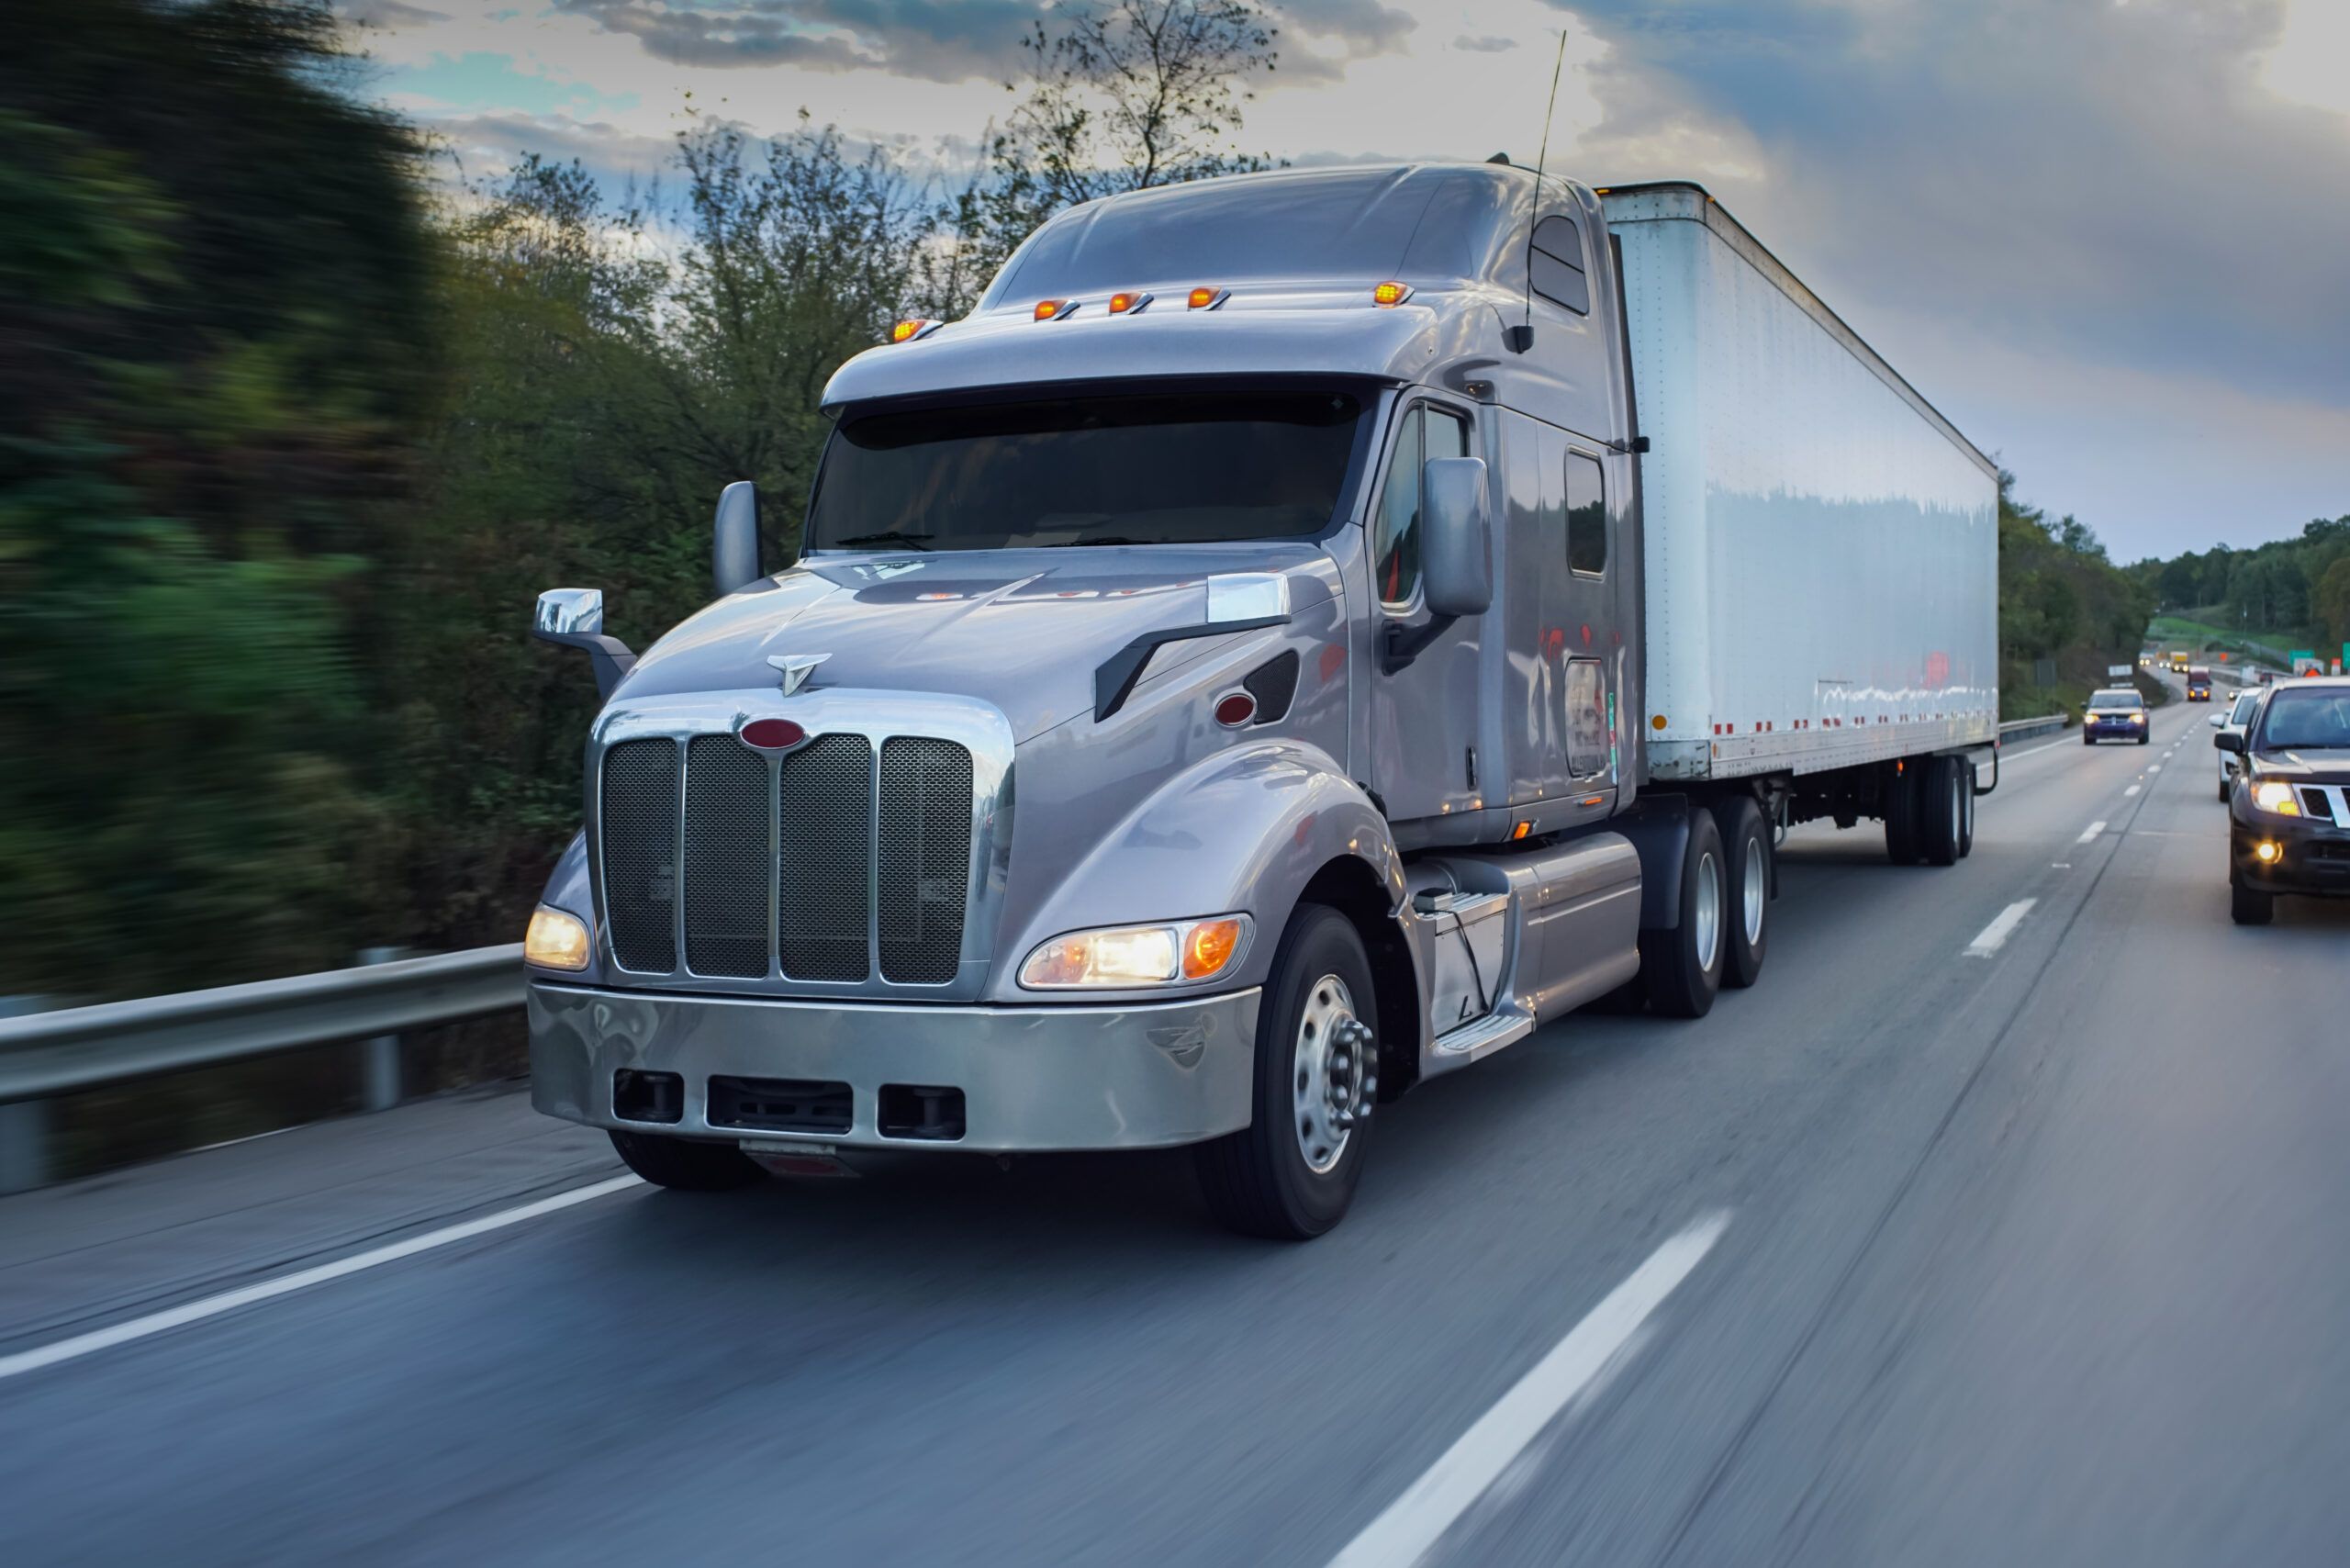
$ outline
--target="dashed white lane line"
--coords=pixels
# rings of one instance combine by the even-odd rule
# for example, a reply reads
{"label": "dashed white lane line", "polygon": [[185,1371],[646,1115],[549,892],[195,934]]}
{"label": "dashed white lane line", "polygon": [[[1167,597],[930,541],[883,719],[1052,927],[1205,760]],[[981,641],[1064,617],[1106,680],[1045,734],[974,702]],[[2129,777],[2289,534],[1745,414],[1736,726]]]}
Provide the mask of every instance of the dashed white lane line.
{"label": "dashed white lane line", "polygon": [[76,1359],[499,1229],[642,1184],[639,1177],[627,1174],[426,1233],[330,1262],[202,1299],[0,1359],[0,1380]]}
{"label": "dashed white lane line", "polygon": [[2093,841],[2105,828],[2108,824],[2103,819],[2092,823],[2079,836],[2076,842],[2085,844]]}
{"label": "dashed white lane line", "polygon": [[1983,930],[1964,950],[1964,956],[1987,958],[1996,953],[2006,942],[2036,902],[2036,899],[2023,899],[2009,905]]}
{"label": "dashed white lane line", "polygon": [[1727,1212],[1703,1218],[1663,1244],[1579,1323],[1331,1562],[1330,1568],[1403,1568],[1419,1562],[1450,1526],[1483,1495],[1561,1411],[1636,1339],[1648,1317],[1709,1252],[1729,1223]]}
{"label": "dashed white lane line", "polygon": [[2134,783],[2125,788],[2123,791],[2125,798],[2133,797],[2141,792],[2142,786]]}
{"label": "dashed white lane line", "polygon": [[2147,770],[2148,774],[2159,773],[2162,769],[2163,765],[2159,763],[2150,765]]}

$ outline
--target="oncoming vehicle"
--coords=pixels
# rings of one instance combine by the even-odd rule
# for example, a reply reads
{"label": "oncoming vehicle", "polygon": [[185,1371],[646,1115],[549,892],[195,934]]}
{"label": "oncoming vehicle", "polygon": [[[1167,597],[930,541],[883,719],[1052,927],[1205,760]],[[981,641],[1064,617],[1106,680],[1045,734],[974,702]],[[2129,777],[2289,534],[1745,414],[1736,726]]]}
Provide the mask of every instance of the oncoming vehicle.
{"label": "oncoming vehicle", "polygon": [[791,566],[761,566],[756,489],[738,481],[719,500],[711,603],[639,657],[604,633],[593,589],[544,595],[538,634],[589,652],[605,700],[585,748],[586,827],[554,868],[525,944],[534,1104],[608,1131],[631,1169],[665,1187],[723,1189],[774,1172],[840,1170],[858,1150],[1057,1151],[1192,1146],[1211,1207],[1237,1230],[1304,1238],[1339,1220],[1388,1102],[1603,997],[1688,1019],[1764,967],[1780,825],[1877,819],[1894,864],[1949,866],[1968,853],[1998,730],[1997,468],[1699,187],[1679,184],[1595,190],[1498,164],[1271,172],[1113,196],[1057,215],[1022,246],[963,321],[906,321],[834,374],[821,400],[833,423]]}
{"label": "oncoming vehicle", "polygon": [[2190,702],[2207,702],[2211,700],[2212,695],[2211,675],[2208,668],[2193,667],[2187,674],[2187,700]]}
{"label": "oncoming vehicle", "polygon": [[2094,745],[2100,739],[2121,739],[2146,745],[2151,735],[2144,699],[2132,688],[2107,688],[2093,692],[2083,715],[2082,736],[2084,745]]}
{"label": "oncoming vehicle", "polygon": [[2275,687],[2261,700],[2244,733],[2223,730],[2214,737],[2214,746],[2241,757],[2242,770],[2230,796],[2232,917],[2238,924],[2268,924],[2277,893],[2350,897],[2350,678],[2326,678]]}
{"label": "oncoming vehicle", "polygon": [[2169,655],[2168,664],[2172,673],[2185,674],[2189,666],[2189,656],[2186,652],[2175,651]]}
{"label": "oncoming vehicle", "polygon": [[[2260,691],[2248,689],[2238,694],[2226,711],[2211,714],[2210,722],[2213,729],[2240,734],[2244,733],[2261,697]],[[2229,799],[2231,788],[2237,767],[2237,753],[2217,748],[2218,772],[2217,795],[2223,803]]]}

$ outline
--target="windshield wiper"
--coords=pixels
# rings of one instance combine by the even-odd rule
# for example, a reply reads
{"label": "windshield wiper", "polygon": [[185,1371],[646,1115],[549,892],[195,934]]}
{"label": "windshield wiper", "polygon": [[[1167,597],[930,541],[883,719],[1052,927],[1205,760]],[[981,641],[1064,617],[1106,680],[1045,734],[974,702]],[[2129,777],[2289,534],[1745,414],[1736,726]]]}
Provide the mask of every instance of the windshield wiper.
{"label": "windshield wiper", "polygon": [[934,546],[923,541],[936,537],[933,535],[914,535],[894,530],[884,532],[847,536],[829,543],[837,546],[871,545],[898,545],[916,551],[930,552]]}
{"label": "windshield wiper", "polygon": [[1117,535],[1102,535],[1060,541],[1042,547],[1050,548],[1070,547],[1137,545],[1147,542],[1135,538]]}

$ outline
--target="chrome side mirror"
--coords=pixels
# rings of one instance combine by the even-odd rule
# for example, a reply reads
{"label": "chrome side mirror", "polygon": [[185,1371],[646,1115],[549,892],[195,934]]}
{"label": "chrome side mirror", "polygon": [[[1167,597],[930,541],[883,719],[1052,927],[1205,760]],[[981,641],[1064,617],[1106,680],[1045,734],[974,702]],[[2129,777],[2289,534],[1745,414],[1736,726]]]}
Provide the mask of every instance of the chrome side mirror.
{"label": "chrome side mirror", "polygon": [[608,698],[634,664],[636,655],[621,642],[603,633],[603,604],[601,591],[594,588],[560,588],[543,591],[536,602],[532,633],[534,638],[558,645],[580,648],[588,654],[600,694]]}
{"label": "chrome side mirror", "polygon": [[756,485],[751,480],[739,480],[725,486],[718,503],[713,522],[712,574],[714,590],[721,598],[762,577],[759,558],[759,501]]}
{"label": "chrome side mirror", "polygon": [[1404,668],[1460,617],[1483,613],[1492,604],[1492,553],[1486,496],[1487,467],[1480,457],[1446,457],[1427,460],[1422,465],[1418,525],[1422,593],[1428,615],[1420,624],[1391,620],[1385,627],[1382,663],[1389,674]]}
{"label": "chrome side mirror", "polygon": [[538,596],[532,631],[537,633],[600,635],[603,628],[603,600],[599,588],[555,588],[543,591]]}

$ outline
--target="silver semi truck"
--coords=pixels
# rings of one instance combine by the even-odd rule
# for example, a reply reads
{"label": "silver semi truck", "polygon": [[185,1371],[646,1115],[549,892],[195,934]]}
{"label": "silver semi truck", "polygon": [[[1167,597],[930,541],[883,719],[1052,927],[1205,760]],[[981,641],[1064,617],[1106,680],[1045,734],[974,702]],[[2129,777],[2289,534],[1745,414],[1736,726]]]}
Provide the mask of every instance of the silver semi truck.
{"label": "silver semi truck", "polygon": [[637,657],[605,634],[592,589],[545,595],[537,633],[588,651],[607,699],[586,745],[586,827],[554,869],[526,943],[534,1103],[548,1114],[607,1128],[631,1168],[666,1187],[717,1189],[867,1149],[1096,1150],[1193,1145],[1210,1205],[1241,1230],[1303,1238],[1337,1222],[1356,1188],[1378,1107],[1600,999],[1693,1018],[1764,966],[1779,831],[1802,821],[1881,819],[1891,861],[1947,866],[1966,855],[1997,732],[1995,466],[1699,187],[1679,184],[1599,190],[1492,163],[1272,173],[1124,195],[1062,213],[1024,243],[965,320],[909,322],[837,371],[822,398],[834,424],[789,567],[760,563],[756,493],[736,483],[717,508],[714,601]]}

